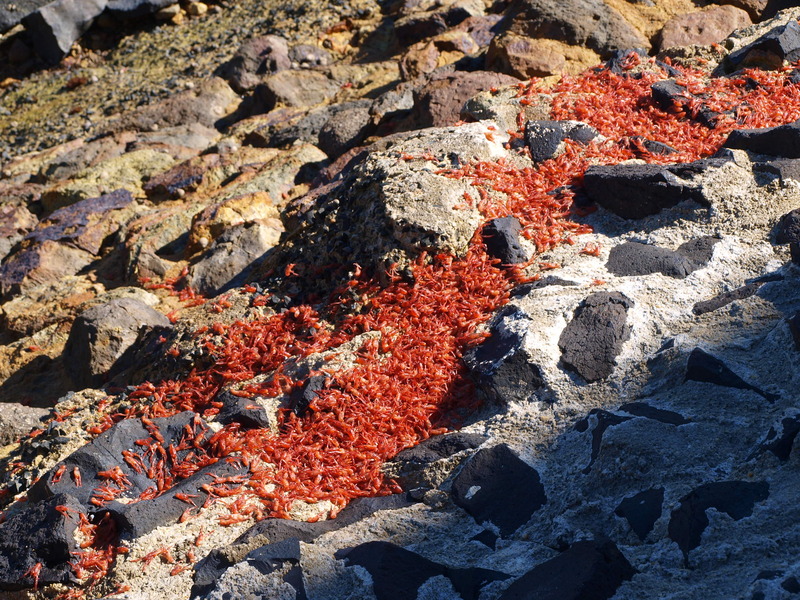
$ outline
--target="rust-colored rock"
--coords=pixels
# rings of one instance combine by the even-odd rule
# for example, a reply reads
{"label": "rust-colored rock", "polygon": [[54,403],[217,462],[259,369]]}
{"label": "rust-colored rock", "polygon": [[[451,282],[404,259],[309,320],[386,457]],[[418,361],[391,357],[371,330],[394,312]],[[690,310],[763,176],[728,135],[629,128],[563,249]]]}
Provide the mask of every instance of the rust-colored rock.
{"label": "rust-colored rock", "polygon": [[487,68],[520,78],[543,77],[560,73],[565,66],[566,60],[564,55],[548,45],[547,40],[535,39],[510,33],[506,33],[496,37],[492,41],[488,49],[486,59]]}
{"label": "rust-colored rock", "polygon": [[707,10],[684,14],[675,16],[666,23],[659,34],[661,50],[676,46],[699,45],[708,45],[722,41],[735,29],[745,27],[752,24],[750,17],[746,11],[729,5],[712,7]]}

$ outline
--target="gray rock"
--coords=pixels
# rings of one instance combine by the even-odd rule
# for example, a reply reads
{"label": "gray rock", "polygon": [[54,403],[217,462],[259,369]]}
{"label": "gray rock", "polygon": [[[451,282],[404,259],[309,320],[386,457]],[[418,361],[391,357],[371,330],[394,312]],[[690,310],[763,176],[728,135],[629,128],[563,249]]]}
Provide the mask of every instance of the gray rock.
{"label": "gray rock", "polygon": [[626,242],[611,249],[606,267],[610,272],[618,276],[632,276],[652,274],[658,272],[670,277],[683,279],[699,267],[679,252],[656,246],[634,242]]}
{"label": "gray rock", "polygon": [[77,317],[72,327],[64,352],[65,359],[70,366],[70,374],[75,384],[84,387],[99,387],[105,382],[105,378],[116,362],[137,339],[142,328],[159,327],[167,327],[171,324],[165,316],[142,302],[131,298],[121,298],[89,309]]}
{"label": "gray rock", "polygon": [[16,403],[5,403],[0,406],[0,447],[14,442],[35,428],[41,426],[40,418],[47,416],[50,413],[47,409],[31,407]]}
{"label": "gray rock", "polygon": [[535,38],[547,38],[560,40],[572,45],[586,46],[604,57],[610,55],[615,49],[644,48],[649,49],[650,45],[647,39],[612,8],[603,2],[588,0],[569,0],[565,2],[550,0],[516,0],[508,11],[513,15],[510,28],[513,32]]}
{"label": "gray rock", "polygon": [[16,0],[13,2],[3,2],[0,6],[0,35],[21,22],[24,17],[50,3],[53,0]]}
{"label": "gray rock", "polygon": [[321,129],[318,138],[318,147],[330,157],[335,158],[361,143],[367,135],[371,126],[370,109],[368,105],[359,104],[334,112]]}
{"label": "gray rock", "polygon": [[339,85],[322,72],[313,70],[285,70],[266,77],[263,83],[256,86],[254,94],[255,110],[259,112],[269,112],[279,105],[291,107],[312,107],[322,103],[331,98],[339,91]]}
{"label": "gray rock", "polygon": [[32,41],[35,51],[47,62],[53,64],[58,63],[70,50],[73,44],[91,25],[96,17],[102,13],[106,6],[108,0],[55,0],[26,16],[22,21]]}
{"label": "gray rock", "polygon": [[287,69],[291,67],[288,43],[284,38],[274,35],[267,35],[250,39],[239,48],[232,58],[218,68],[215,73],[227,81],[236,92],[241,94],[253,89],[266,75]]}
{"label": "gray rock", "polygon": [[630,334],[630,327],[627,323],[627,311],[634,303],[621,292],[598,292],[587,297],[576,310],[573,318],[561,334],[558,344],[562,354],[561,359],[568,369],[576,372],[588,382],[594,382],[608,377],[614,369],[616,357]]}
{"label": "gray rock", "polygon": [[800,158],[800,120],[791,123],[775,127],[759,129],[743,129],[731,131],[723,147],[748,150],[756,153],[789,158]]}
{"label": "gray rock", "polygon": [[292,47],[288,53],[288,57],[293,68],[301,68],[305,69],[328,66],[332,64],[333,60],[329,52],[320,47],[307,44],[300,44]]}
{"label": "gray rock", "polygon": [[800,58],[800,25],[793,18],[785,24],[775,27],[753,42],[728,55],[723,62],[721,66],[725,71],[730,72],[746,68],[754,68],[777,69],[783,66],[784,61],[794,62]]}
{"label": "gray rock", "polygon": [[489,253],[492,257],[500,259],[503,265],[519,264],[527,261],[529,257],[527,253],[522,247],[519,240],[519,235],[521,231],[521,224],[516,217],[510,216],[492,219],[483,228],[483,239]]}
{"label": "gray rock", "polygon": [[167,6],[174,4],[174,0],[108,0],[106,11],[107,14],[115,18],[128,18],[133,19],[156,13],[159,10]]}
{"label": "gray rock", "polygon": [[231,228],[219,236],[199,261],[191,267],[187,280],[187,284],[209,298],[217,295],[236,283],[237,278],[245,275],[247,270],[255,265],[277,242],[279,233],[271,226],[257,222],[252,222]]}

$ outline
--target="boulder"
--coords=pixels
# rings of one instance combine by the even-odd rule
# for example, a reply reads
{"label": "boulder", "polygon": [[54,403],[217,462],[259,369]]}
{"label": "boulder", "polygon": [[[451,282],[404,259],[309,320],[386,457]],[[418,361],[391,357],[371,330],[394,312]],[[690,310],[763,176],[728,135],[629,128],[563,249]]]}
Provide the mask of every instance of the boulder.
{"label": "boulder", "polygon": [[231,59],[223,64],[214,73],[227,81],[236,92],[242,94],[254,89],[266,75],[287,69],[291,67],[288,43],[284,38],[274,35],[267,35],[253,38],[242,44]]}
{"label": "boulder", "polygon": [[519,82],[516,78],[504,74],[485,71],[463,72],[443,72],[433,75],[427,84],[414,93],[415,104],[413,113],[418,127],[440,127],[452,125],[459,120],[461,111],[464,104],[468,99],[482,91],[487,91],[494,87],[499,87]]}
{"label": "boulder", "polygon": [[530,120],[525,123],[525,142],[530,151],[532,160],[539,162],[554,158],[563,152],[565,148],[564,141],[568,139],[579,143],[586,144],[598,137],[599,133],[596,129],[584,123],[577,121]]}
{"label": "boulder", "polygon": [[269,112],[278,106],[297,107],[312,107],[331,99],[340,89],[338,84],[327,76],[324,72],[313,70],[285,70],[268,76],[254,90],[255,112]]}
{"label": "boulder", "polygon": [[618,276],[634,276],[651,274],[657,272],[667,276],[680,279],[684,278],[701,266],[697,264],[679,252],[652,245],[635,242],[625,242],[611,249],[606,267],[610,272]]}
{"label": "boulder", "polygon": [[622,583],[631,579],[637,572],[612,541],[589,540],[576,542],[565,551],[554,558],[538,565],[511,584],[500,596],[500,600],[526,600],[536,598],[536,600],[607,600],[613,597]]}
{"label": "boulder", "polygon": [[554,0],[515,0],[509,10],[511,20],[509,29],[514,33],[532,38],[547,38],[565,42],[571,45],[585,46],[597,52],[603,57],[610,55],[615,49],[642,48],[649,49],[650,45],[647,39],[615,10],[605,3],[592,0],[567,0],[566,2]]}
{"label": "boulder", "polygon": [[659,34],[659,45],[661,51],[671,47],[692,45],[705,46],[720,42],[726,38],[732,31],[746,27],[752,24],[750,17],[745,10],[728,5],[710,7],[706,10],[676,15],[666,22]]}
{"label": "boulder", "polygon": [[335,158],[361,143],[367,135],[370,129],[371,122],[370,107],[364,104],[359,104],[348,108],[334,112],[320,130],[318,138],[318,147],[331,158]]}
{"label": "boulder", "polygon": [[630,335],[630,327],[627,323],[627,313],[634,303],[621,292],[597,292],[587,297],[575,311],[573,318],[562,332],[558,344],[562,352],[561,359],[567,369],[573,371],[591,383],[608,377],[616,364],[615,360]]}
{"label": "boulder", "polygon": [[724,144],[726,148],[744,149],[755,153],[790,158],[800,158],[800,120],[775,127],[756,129],[745,129],[735,130],[730,133]]}
{"label": "boulder", "polygon": [[217,295],[237,284],[244,284],[249,271],[263,258],[265,253],[278,243],[282,229],[277,221],[265,222],[254,221],[231,227],[217,238],[200,260],[191,267],[187,279],[188,285],[205,296],[212,297]]}
{"label": "boulder", "polygon": [[85,32],[89,29],[95,18],[102,13],[106,6],[108,0],[55,0],[42,6],[34,12],[24,17],[22,21],[37,53],[42,59],[51,64],[55,64],[68,54],[73,44]]}
{"label": "boulder", "polygon": [[79,315],[73,323],[67,343],[64,350],[64,355],[70,367],[70,374],[75,384],[84,387],[99,387],[104,383],[107,375],[117,361],[123,354],[138,338],[142,328],[169,327],[171,323],[165,316],[139,300],[128,298],[121,298],[89,309]]}
{"label": "boulder", "polygon": [[566,65],[566,57],[556,49],[550,40],[536,39],[507,32],[493,37],[487,51],[486,58],[486,65],[488,69],[501,72],[522,79],[534,77],[545,77],[561,73]]}
{"label": "boulder", "polygon": [[453,481],[451,494],[454,502],[468,513],[480,524],[488,521],[497,527],[502,537],[507,537],[523,525],[548,501],[538,472],[523,461],[504,443],[487,449],[479,450],[465,465]]}
{"label": "boulder", "polygon": [[728,55],[721,64],[721,68],[728,72],[749,68],[778,69],[782,67],[785,61],[792,63],[800,59],[800,25],[796,20],[790,19],[786,24],[775,27],[754,41]]}

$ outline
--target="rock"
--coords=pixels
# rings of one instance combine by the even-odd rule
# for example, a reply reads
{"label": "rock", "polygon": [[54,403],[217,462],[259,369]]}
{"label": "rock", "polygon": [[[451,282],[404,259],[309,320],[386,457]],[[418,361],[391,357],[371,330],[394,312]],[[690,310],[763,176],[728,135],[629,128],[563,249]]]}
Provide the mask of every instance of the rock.
{"label": "rock", "polygon": [[777,69],[783,66],[784,61],[792,63],[800,59],[800,25],[794,20],[790,20],[785,24],[773,28],[753,42],[733,52],[727,56],[721,65],[727,72],[748,68]]}
{"label": "rock", "polygon": [[336,158],[348,150],[360,144],[368,134],[371,125],[370,108],[366,105],[359,105],[334,112],[320,130],[318,140],[318,147],[331,158]]}
{"label": "rock", "polygon": [[540,368],[532,362],[525,349],[525,342],[529,329],[533,324],[528,316],[518,308],[508,307],[500,310],[494,319],[490,329],[490,337],[481,344],[465,354],[464,361],[479,386],[491,399],[502,404],[507,404],[513,401],[530,401],[535,397],[535,393],[544,383]]}
{"label": "rock", "polygon": [[137,19],[155,13],[164,8],[174,4],[174,0],[108,0],[105,13],[115,19]]}
{"label": "rock", "polygon": [[567,369],[574,371],[588,382],[594,382],[608,377],[614,369],[616,358],[630,334],[630,327],[627,323],[627,312],[633,305],[633,301],[620,292],[597,292],[587,297],[575,311],[573,318],[562,332],[558,344],[562,353],[561,359]]}
{"label": "rock", "polygon": [[272,429],[274,424],[267,414],[264,408],[254,403],[253,399],[236,396],[226,390],[224,390],[218,394],[216,400],[222,403],[215,420],[224,425],[236,422],[247,428],[263,428]]}
{"label": "rock", "polygon": [[187,251],[192,254],[205,249],[227,230],[248,223],[260,222],[269,223],[275,230],[280,230],[279,212],[274,201],[267,192],[257,192],[256,193],[232,198],[211,204],[192,217],[192,224],[188,234]]}
{"label": "rock", "polygon": [[208,9],[208,5],[202,2],[195,1],[189,4],[187,8],[187,12],[192,16],[201,16],[207,13]]}
{"label": "rock", "polygon": [[683,554],[685,567],[689,567],[689,552],[701,545],[701,535],[710,524],[706,511],[711,508],[724,512],[736,521],[752,515],[757,502],[761,502],[769,498],[769,484],[765,481],[754,482],[736,481],[723,481],[704,484],[696,488],[681,499],[679,507],[672,511],[668,527],[669,538],[677,543]]}
{"label": "rock", "polygon": [[160,129],[152,132],[140,132],[134,141],[128,145],[128,150],[133,151],[141,149],[151,149],[161,153],[170,155],[177,160],[187,160],[212,147],[220,139],[220,133],[215,129],[199,123],[189,123]]}
{"label": "rock", "polygon": [[668,112],[681,109],[693,119],[711,129],[715,128],[720,114],[707,107],[701,98],[689,92],[688,89],[673,80],[669,79],[655,82],[651,87],[653,99],[659,107]]}
{"label": "rock", "polygon": [[312,107],[331,99],[339,90],[339,85],[322,72],[313,70],[286,70],[266,76],[263,83],[256,86],[254,93],[256,112],[269,112],[278,106],[299,107]]}
{"label": "rock", "polygon": [[0,7],[0,34],[4,33],[20,23],[22,18],[43,7],[53,0],[17,0],[12,3],[3,3]]}
{"label": "rock", "polygon": [[291,67],[295,69],[308,69],[329,66],[333,61],[329,52],[322,48],[307,44],[299,44],[291,47],[288,54],[290,61]]}
{"label": "rock", "polygon": [[661,515],[664,497],[664,487],[660,488],[652,488],[623,499],[615,510],[615,514],[627,520],[631,528],[640,540],[644,542],[647,536],[652,530],[656,522]]}
{"label": "rock", "polygon": [[405,600],[417,597],[417,591],[425,581],[438,575],[447,577],[463,600],[477,600],[481,590],[487,583],[508,579],[508,575],[495,571],[478,568],[459,569],[441,565],[403,548],[387,542],[375,541],[336,552],[336,559],[345,560],[347,565],[357,565],[367,570],[371,576],[373,590],[377,600]]}
{"label": "rock", "polygon": [[700,188],[692,182],[692,177],[706,168],[720,165],[725,159],[708,159],[680,165],[632,164],[622,164],[607,166],[589,166],[584,175],[584,187],[590,199],[623,218],[630,219],[641,219],[672,207],[683,201],[691,200],[704,204],[708,204]]}
{"label": "rock", "polygon": [[135,136],[127,132],[123,132],[117,135],[104,136],[96,139],[87,140],[73,148],[66,147],[64,152],[57,153],[49,160],[45,160],[41,165],[36,174],[36,179],[42,182],[54,182],[69,179],[77,176],[91,167],[115,158],[126,152],[130,143],[134,141]]}
{"label": "rock", "polygon": [[471,98],[464,104],[461,114],[462,119],[470,121],[490,120],[497,123],[499,129],[517,131],[519,127],[517,121],[518,115],[522,112],[524,121],[535,120],[549,120],[551,112],[553,99],[551,95],[542,93],[532,95],[529,99],[529,104],[521,105],[517,97],[518,89],[515,85],[499,89],[495,92],[489,91],[479,93]]}
{"label": "rock", "polygon": [[767,278],[762,279],[751,282],[727,292],[718,295],[708,300],[699,301],[693,305],[692,312],[696,315],[700,315],[717,310],[733,302],[745,299],[754,295],[763,285],[773,279]]}
{"label": "rock", "polygon": [[571,45],[585,46],[597,52],[604,57],[619,49],[638,48],[650,49],[650,45],[646,38],[630,24],[615,10],[604,3],[587,0],[569,0],[565,2],[554,2],[550,0],[515,0],[508,12],[511,19],[509,30],[514,33],[533,38],[548,38],[566,42]]}
{"label": "rock", "polygon": [[546,40],[532,38],[507,32],[496,36],[492,40],[486,53],[486,65],[487,69],[504,73],[522,79],[533,77],[545,77],[561,73],[566,65],[566,57],[558,51]]}
{"label": "rock", "polygon": [[646,403],[640,402],[633,402],[621,405],[620,410],[632,415],[650,419],[662,423],[674,425],[683,425],[691,422],[691,420],[687,419],[680,414],[675,412],[654,407]]}
{"label": "rock", "polygon": [[525,126],[525,141],[531,153],[532,160],[539,162],[554,158],[563,152],[565,148],[564,141],[568,139],[584,144],[588,143],[596,138],[599,134],[596,129],[584,123],[577,121],[555,121],[544,120],[540,121],[528,121]]}
{"label": "rock", "polygon": [[769,430],[765,440],[760,444],[758,448],[747,460],[750,460],[762,452],[768,451],[778,458],[780,462],[785,462],[789,460],[793,447],[794,442],[800,430],[800,417],[795,416],[783,418],[777,430],[773,425]]}
{"label": "rock", "polygon": [[519,238],[521,227],[519,220],[514,216],[491,219],[484,227],[482,233],[484,242],[490,255],[501,260],[503,265],[508,265],[524,263],[529,259],[528,253],[522,248]]}
{"label": "rock", "polygon": [[545,491],[537,471],[524,462],[505,444],[500,444],[490,448],[479,450],[465,465],[453,481],[451,494],[454,502],[472,516],[479,524],[489,521],[497,527],[502,537],[507,537],[528,521],[534,513],[547,502]]}
{"label": "rock", "polygon": [[191,225],[192,215],[200,208],[190,205],[180,204],[153,209],[127,222],[121,234],[123,248],[122,250],[126,281],[137,282],[142,278],[163,278],[167,272],[167,266],[160,256],[182,255],[186,245],[187,232]]}
{"label": "rock", "polygon": [[414,490],[420,488],[434,488],[441,484],[467,455],[467,451],[476,449],[489,438],[482,435],[459,432],[434,436],[425,440],[416,446],[406,449],[397,454],[387,466],[391,472],[391,477],[397,480],[405,490]]}
{"label": "rock", "polygon": [[750,17],[746,11],[729,5],[711,7],[706,10],[676,15],[666,22],[659,34],[660,38],[659,46],[661,51],[674,46],[687,46],[692,45],[705,46],[720,42],[726,38],[732,31],[746,27],[752,24]]}
{"label": "rock", "polygon": [[191,267],[187,280],[188,285],[208,297],[214,297],[233,286],[246,283],[243,279],[252,267],[256,265],[266,252],[276,245],[280,237],[281,229],[276,222],[255,222],[255,221],[232,227],[219,236],[200,260]]}
{"label": "rock", "polygon": [[792,261],[796,264],[800,264],[800,242],[791,242],[790,245],[790,249]]}
{"label": "rock", "polygon": [[500,28],[502,21],[502,15],[498,14],[488,14],[486,15],[478,15],[469,17],[460,23],[453,29],[457,31],[463,31],[469,34],[480,48],[486,48],[495,36]]}
{"label": "rock", "polygon": [[[480,16],[484,13],[483,3],[472,0],[452,0],[439,3],[433,3],[421,6],[409,3],[409,10],[394,22],[394,32],[401,45],[409,46],[424,39],[433,37],[443,33],[449,28],[457,26],[468,18]],[[428,10],[423,10],[429,6]]]}
{"label": "rock", "polygon": [[71,365],[71,376],[76,384],[83,387],[100,387],[118,359],[137,339],[142,328],[169,327],[171,322],[165,316],[142,302],[131,298],[122,298],[88,309],[75,319],[63,354]]}
{"label": "rock", "polygon": [[187,192],[193,192],[204,183],[209,174],[222,165],[223,159],[219,154],[212,153],[198,156],[178,164],[167,170],[163,170],[151,178],[142,186],[149,200],[156,202],[181,196]]}
{"label": "rock", "polygon": [[459,71],[450,73],[445,72],[436,74],[420,89],[414,94],[415,102],[413,113],[418,127],[439,127],[451,125],[459,120],[461,110],[464,104],[468,99],[482,91],[519,82],[516,78],[507,75],[485,71],[464,72]]}
{"label": "rock", "polygon": [[274,35],[267,35],[253,38],[242,44],[231,59],[223,64],[214,73],[226,80],[237,93],[243,94],[255,88],[265,75],[291,68],[288,43],[284,38]]}
{"label": "rock", "polygon": [[38,219],[24,206],[11,203],[0,205],[0,261],[7,256],[15,245],[32,229],[37,225]]}
{"label": "rock", "polygon": [[731,5],[746,11],[753,22],[758,22],[761,18],[770,0],[718,0],[716,4]]}
{"label": "rock", "polygon": [[591,451],[590,460],[586,467],[581,472],[585,474],[590,473],[592,467],[600,453],[603,435],[608,428],[618,425],[630,420],[631,417],[617,415],[608,411],[601,409],[592,409],[586,417],[578,421],[575,425],[575,430],[581,433],[586,432],[591,426]]}
{"label": "rock", "polygon": [[0,267],[0,294],[12,294],[35,285],[56,280],[66,275],[74,275],[98,254],[106,238],[119,228],[121,218],[130,214],[129,208],[133,200],[130,193],[124,190],[119,190],[103,196],[88,199],[58,210],[40,222],[38,226],[23,239],[20,249],[7,257]]}
{"label": "rock", "polygon": [[720,386],[753,391],[769,402],[774,402],[779,399],[778,395],[766,392],[744,381],[719,359],[699,348],[694,348],[688,358],[685,381],[695,381],[709,383]]}
{"label": "rock", "polygon": [[31,407],[16,403],[3,403],[0,412],[0,447],[16,442],[19,438],[42,425],[41,419],[50,413],[47,409]]}
{"label": "rock", "polygon": [[310,405],[317,397],[317,392],[325,388],[329,378],[325,375],[313,375],[306,379],[302,386],[293,388],[290,394],[288,403],[289,407],[297,416],[301,416],[305,415]]}
{"label": "rock", "polygon": [[218,77],[212,77],[203,81],[196,88],[177,93],[163,100],[140,107],[108,122],[108,124],[98,127],[97,135],[128,130],[149,132],[169,127],[198,123],[209,128],[214,128],[220,119],[233,110],[240,100],[236,94],[226,82]]}
{"label": "rock", "polygon": [[612,541],[593,540],[576,542],[567,550],[550,560],[538,565],[514,582],[500,595],[500,600],[527,600],[535,598],[539,600],[607,600],[613,597],[621,584],[631,579],[637,572]]}
{"label": "rock", "polygon": [[96,17],[100,15],[106,6],[108,0],[55,0],[46,4],[34,12],[24,17],[22,21],[37,53],[48,63],[55,64],[68,54],[74,42],[89,28]]}
{"label": "rock", "polygon": [[434,72],[439,65],[440,52],[436,45],[433,41],[421,41],[409,47],[400,60],[400,70],[402,78],[407,81],[412,81],[419,77],[429,75]]}
{"label": "rock", "polygon": [[761,154],[775,155],[790,158],[800,158],[800,120],[791,123],[775,127],[759,129],[743,129],[731,131],[723,147],[742,149]]}
{"label": "rock", "polygon": [[788,319],[790,330],[794,339],[796,349],[800,351],[800,310],[792,316],[792,317]]}
{"label": "rock", "polygon": [[678,252],[656,246],[634,242],[625,242],[611,249],[606,267],[610,272],[618,276],[637,276],[658,273],[678,279],[684,278],[701,266],[694,263],[685,256]]}
{"label": "rock", "polygon": [[[74,535],[78,520],[77,515],[85,511],[74,498],[64,494],[59,494],[46,501],[30,505],[9,517],[0,527],[0,588],[7,591],[36,587],[52,583],[68,583],[72,577],[71,554],[79,551]],[[66,506],[71,513],[65,515],[55,510],[55,506]],[[41,569],[36,578],[31,576],[30,571],[37,563]]]}

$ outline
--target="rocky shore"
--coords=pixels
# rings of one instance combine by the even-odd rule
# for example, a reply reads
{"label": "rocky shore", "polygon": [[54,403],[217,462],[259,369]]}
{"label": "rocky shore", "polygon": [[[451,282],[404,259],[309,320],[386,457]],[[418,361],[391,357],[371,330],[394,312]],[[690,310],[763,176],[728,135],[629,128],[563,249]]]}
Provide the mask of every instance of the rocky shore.
{"label": "rocky shore", "polygon": [[157,0],[20,0],[0,7],[0,585],[1,598],[224,599],[572,599],[697,598],[790,599],[800,593],[800,515],[795,512],[800,375],[800,10],[787,2],[468,0],[376,2],[173,2]]}

